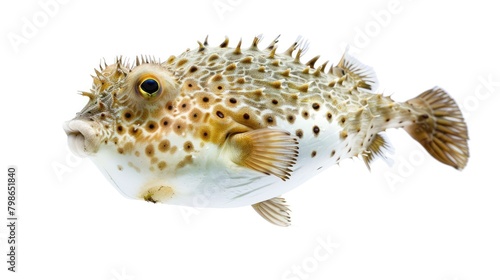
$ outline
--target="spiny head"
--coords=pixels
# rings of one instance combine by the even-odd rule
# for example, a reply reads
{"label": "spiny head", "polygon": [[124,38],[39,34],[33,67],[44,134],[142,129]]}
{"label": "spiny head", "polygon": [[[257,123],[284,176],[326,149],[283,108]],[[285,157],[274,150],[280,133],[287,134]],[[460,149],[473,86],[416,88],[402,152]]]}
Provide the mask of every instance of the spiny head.
{"label": "spiny head", "polygon": [[179,91],[177,84],[172,74],[154,59],[141,57],[136,59],[135,63],[128,63],[119,57],[113,65],[100,65],[100,71],[96,69],[92,87],[90,92],[82,92],[82,95],[89,97],[89,101],[83,109],[77,114],[75,118],[65,123],[64,128],[68,137],[70,149],[75,153],[81,156],[91,155],[97,152],[101,144],[111,141],[116,143],[123,139],[127,131],[137,135],[138,128],[142,123],[146,123],[149,116],[158,116],[165,109],[165,105],[176,97]]}

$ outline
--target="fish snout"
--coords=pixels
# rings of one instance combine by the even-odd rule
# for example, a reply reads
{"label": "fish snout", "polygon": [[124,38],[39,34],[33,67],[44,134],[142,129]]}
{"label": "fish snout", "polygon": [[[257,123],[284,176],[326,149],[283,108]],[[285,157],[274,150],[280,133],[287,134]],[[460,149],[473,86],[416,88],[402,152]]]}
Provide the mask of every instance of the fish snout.
{"label": "fish snout", "polygon": [[76,155],[81,157],[85,157],[93,154],[97,152],[100,143],[98,130],[92,126],[92,124],[87,121],[82,120],[78,119],[74,119],[64,123],[63,127],[68,137],[68,144],[71,151]]}

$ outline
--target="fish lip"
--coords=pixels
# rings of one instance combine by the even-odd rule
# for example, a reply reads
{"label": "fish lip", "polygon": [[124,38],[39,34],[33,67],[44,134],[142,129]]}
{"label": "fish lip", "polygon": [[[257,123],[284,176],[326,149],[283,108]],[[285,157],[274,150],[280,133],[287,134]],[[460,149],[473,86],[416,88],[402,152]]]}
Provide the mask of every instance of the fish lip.
{"label": "fish lip", "polygon": [[77,119],[68,121],[63,124],[63,128],[68,137],[68,145],[71,151],[76,155],[80,157],[86,157],[96,153],[99,145],[98,138],[92,125],[86,121]]}

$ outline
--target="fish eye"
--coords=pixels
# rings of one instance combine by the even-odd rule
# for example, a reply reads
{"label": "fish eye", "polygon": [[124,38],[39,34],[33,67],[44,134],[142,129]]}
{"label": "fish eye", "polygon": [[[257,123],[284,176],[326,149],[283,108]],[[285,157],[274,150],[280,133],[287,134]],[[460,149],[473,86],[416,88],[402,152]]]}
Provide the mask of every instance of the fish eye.
{"label": "fish eye", "polygon": [[147,77],[142,80],[138,85],[138,90],[141,95],[145,98],[149,99],[155,97],[161,92],[161,88],[159,83],[155,78]]}

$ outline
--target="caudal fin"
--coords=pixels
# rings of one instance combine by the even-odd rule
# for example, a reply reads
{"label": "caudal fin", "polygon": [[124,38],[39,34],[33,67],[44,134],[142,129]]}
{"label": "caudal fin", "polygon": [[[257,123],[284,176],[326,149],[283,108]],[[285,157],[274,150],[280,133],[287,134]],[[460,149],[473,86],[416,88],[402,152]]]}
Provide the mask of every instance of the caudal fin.
{"label": "caudal fin", "polygon": [[468,141],[468,132],[466,124],[458,106],[454,100],[441,88],[435,87],[406,102],[418,112],[423,112],[414,123],[403,128],[430,153],[435,158],[443,163],[451,166],[457,169],[462,169],[466,166],[469,156]]}

